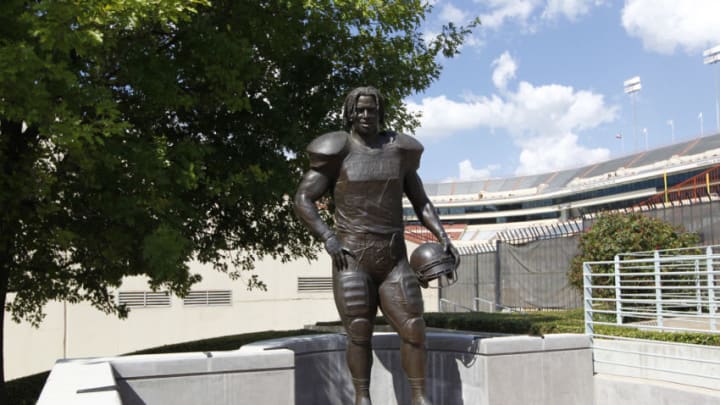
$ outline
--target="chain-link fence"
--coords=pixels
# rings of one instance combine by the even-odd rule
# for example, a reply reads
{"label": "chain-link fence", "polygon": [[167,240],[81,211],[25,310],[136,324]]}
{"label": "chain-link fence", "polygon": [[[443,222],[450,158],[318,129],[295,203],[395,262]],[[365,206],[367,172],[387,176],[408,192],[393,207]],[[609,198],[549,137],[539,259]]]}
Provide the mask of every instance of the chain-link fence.
{"label": "chain-link fence", "polygon": [[[579,234],[594,222],[594,216],[589,216],[581,221],[538,227],[519,229],[498,234],[499,240],[494,244],[485,244],[461,248],[462,259],[458,274],[458,282],[454,286],[440,290],[440,310],[449,312],[460,311],[484,311],[546,309],[567,309],[578,308],[582,305],[580,293],[568,285],[567,275],[571,261],[579,252],[578,248]],[[641,213],[684,227],[687,231],[699,233],[703,245],[720,244],[720,201],[706,199],[642,207]]]}
{"label": "chain-link fence", "polygon": [[498,244],[498,257],[500,261],[500,269],[499,276],[501,288],[497,289],[496,301],[505,307],[525,309],[567,309],[580,307],[582,303],[579,292],[568,285],[567,274],[572,258],[578,254],[578,236],[559,238],[535,241],[520,245],[516,245],[505,243]]}
{"label": "chain-link fence", "polygon": [[703,244],[709,245],[720,244],[720,201],[715,200],[713,201],[705,201],[692,203],[680,201],[668,206],[660,207],[658,206],[646,213],[647,214],[678,226],[684,227],[686,231],[697,233],[700,237]]}
{"label": "chain-link fence", "polygon": [[441,311],[482,311],[542,309],[567,309],[581,307],[580,293],[568,285],[567,276],[570,261],[578,252],[577,247],[578,243],[576,234],[516,244],[511,241],[499,241],[491,249],[463,255],[458,274],[458,282],[453,286],[440,291]]}
{"label": "chain-link fence", "polygon": [[495,297],[495,286],[496,250],[494,245],[486,245],[482,251],[473,253],[463,252],[460,266],[457,271],[459,280],[452,287],[440,289],[440,303],[441,311],[452,312],[475,311],[480,310],[489,312],[494,310]]}

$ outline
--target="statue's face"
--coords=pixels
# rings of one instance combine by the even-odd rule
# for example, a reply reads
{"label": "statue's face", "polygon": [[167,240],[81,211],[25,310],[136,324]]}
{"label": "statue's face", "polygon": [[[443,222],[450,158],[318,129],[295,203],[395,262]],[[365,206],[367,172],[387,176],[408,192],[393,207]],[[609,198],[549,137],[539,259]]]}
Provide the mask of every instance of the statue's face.
{"label": "statue's face", "polygon": [[378,108],[374,97],[362,95],[359,96],[356,104],[355,115],[353,124],[353,128],[355,132],[363,136],[376,134],[379,129],[379,125]]}

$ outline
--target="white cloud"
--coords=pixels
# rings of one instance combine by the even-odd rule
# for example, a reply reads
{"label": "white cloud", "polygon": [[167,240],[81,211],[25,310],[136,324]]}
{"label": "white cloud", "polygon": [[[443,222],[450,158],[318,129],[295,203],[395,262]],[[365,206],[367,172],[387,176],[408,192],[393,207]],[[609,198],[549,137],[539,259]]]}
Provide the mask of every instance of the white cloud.
{"label": "white cloud", "polygon": [[505,89],[509,80],[515,77],[515,73],[517,69],[517,65],[508,52],[506,51],[498,58],[493,61],[492,64],[495,68],[492,75],[493,82],[498,89],[503,90]]}
{"label": "white cloud", "polygon": [[486,42],[482,39],[476,35],[472,34],[470,34],[465,40],[462,44],[474,48],[479,48],[485,46]]}
{"label": "white cloud", "polygon": [[609,156],[609,150],[602,148],[588,148],[579,144],[577,135],[569,132],[560,134],[546,134],[539,136],[521,139],[516,142],[521,148],[519,159],[520,165],[514,172],[518,175],[526,175],[551,172],[556,170],[608,160]]}
{"label": "white cloud", "polygon": [[720,0],[698,0],[688,1],[666,0],[627,0],[622,11],[622,24],[629,35],[640,39],[646,49],[666,54],[672,54],[678,48],[682,49],[689,53],[701,52],[705,47],[717,45],[720,40],[720,24],[717,19],[720,14]]}
{"label": "white cloud", "polygon": [[502,130],[508,134],[516,146],[521,149],[518,166],[515,171],[517,175],[546,172],[595,162],[609,158],[610,152],[605,148],[591,149],[580,144],[577,133],[616,120],[617,106],[606,106],[603,95],[558,84],[535,85],[521,80],[515,90],[506,88],[508,73],[500,73],[501,68],[508,72],[507,66],[517,67],[509,54],[505,53],[497,60],[505,60],[494,64],[493,79],[501,94],[493,94],[489,96],[468,96],[457,102],[444,96],[424,98],[421,103],[408,102],[410,111],[422,112],[421,126],[417,132],[419,138],[442,138],[457,132],[485,128]]}
{"label": "white cloud", "polygon": [[534,31],[534,21],[539,19],[552,21],[563,17],[571,21],[575,21],[581,16],[588,14],[595,7],[603,4],[604,0],[489,0],[484,2],[488,11],[480,16],[483,26],[492,29],[497,29],[508,23],[515,23]]}
{"label": "white cloud", "polygon": [[493,111],[493,107],[498,108],[502,106],[502,101],[496,97],[496,104],[489,101],[478,102],[472,101],[453,101],[444,96],[424,98],[420,105],[411,101],[407,102],[409,111],[422,112],[421,125],[416,135],[421,138],[442,138],[450,135],[455,132],[478,128],[488,123],[497,111]]}
{"label": "white cloud", "polygon": [[436,38],[440,33],[441,32],[426,29],[423,33],[423,39],[426,45],[429,46]]}
{"label": "white cloud", "polygon": [[593,2],[586,0],[548,0],[547,4],[542,13],[542,17],[546,19],[556,19],[561,16],[563,16],[571,21],[575,21],[577,18],[590,12],[592,6],[602,5],[603,1],[597,0]]}
{"label": "white cloud", "polygon": [[[426,43],[429,44],[439,33],[439,27],[446,25],[451,22],[457,26],[468,26],[477,16],[477,15],[465,9],[462,9],[449,2],[440,3],[435,1],[438,12],[433,23],[427,26],[423,35]],[[479,36],[479,30],[476,29],[466,36],[461,46],[461,49],[466,47],[478,49],[484,47],[485,41]]]}
{"label": "white cloud", "polygon": [[499,28],[508,21],[515,21],[523,25],[527,23],[527,21],[540,3],[540,0],[490,0],[488,3],[490,10],[489,12],[480,16],[481,21],[483,26],[489,28]]}
{"label": "white cloud", "polygon": [[447,22],[452,22],[456,24],[464,24],[468,18],[468,14],[462,10],[456,7],[453,4],[449,3],[443,6],[440,12],[439,17],[442,21]]}
{"label": "white cloud", "polygon": [[[466,159],[458,163],[459,175],[458,181],[466,181],[481,180],[489,178],[492,175],[490,174],[500,166],[497,165],[490,165],[486,168],[478,169],[474,168],[470,160]],[[450,180],[456,180],[455,178]]]}

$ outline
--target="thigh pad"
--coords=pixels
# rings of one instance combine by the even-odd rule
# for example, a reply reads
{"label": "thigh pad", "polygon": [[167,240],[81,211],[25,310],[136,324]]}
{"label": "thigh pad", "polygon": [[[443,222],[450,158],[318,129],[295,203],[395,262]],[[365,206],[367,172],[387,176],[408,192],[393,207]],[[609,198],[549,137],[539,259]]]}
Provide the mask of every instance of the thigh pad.
{"label": "thigh pad", "polygon": [[375,292],[371,290],[371,281],[368,275],[361,271],[344,271],[335,273],[336,279],[334,285],[334,291],[338,309],[344,317],[364,317],[369,318],[373,309],[375,300],[374,296]]}

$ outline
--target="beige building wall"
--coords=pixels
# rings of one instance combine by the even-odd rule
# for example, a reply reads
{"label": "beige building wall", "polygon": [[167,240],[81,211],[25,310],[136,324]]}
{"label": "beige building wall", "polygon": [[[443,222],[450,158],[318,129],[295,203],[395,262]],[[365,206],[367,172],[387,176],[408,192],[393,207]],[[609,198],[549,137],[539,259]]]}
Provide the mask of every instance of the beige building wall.
{"label": "beige building wall", "polygon": [[[85,303],[73,305],[56,302],[51,303],[44,308],[47,316],[38,329],[26,323],[18,324],[7,319],[5,323],[5,371],[7,380],[49,370],[57,359],[116,355],[156,346],[221,336],[268,330],[293,330],[322,321],[339,320],[330,290],[319,292],[298,292],[298,277],[330,277],[330,258],[323,254],[318,260],[312,263],[304,259],[283,263],[269,259],[256,263],[255,273],[267,284],[267,291],[247,290],[245,280],[231,280],[228,276],[200,263],[191,263],[191,270],[202,275],[204,279],[193,287],[193,291],[210,290],[232,290],[232,303],[228,305],[192,307],[184,306],[182,299],[171,295],[168,307],[133,308],[125,320],[104,314]],[[149,291],[145,278],[133,277],[126,280],[119,291]],[[438,311],[438,290],[426,289],[423,293],[427,312]],[[409,251],[417,245],[408,243]]]}

